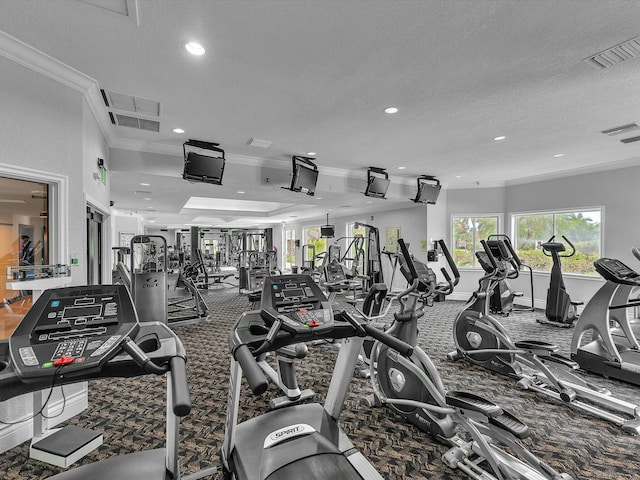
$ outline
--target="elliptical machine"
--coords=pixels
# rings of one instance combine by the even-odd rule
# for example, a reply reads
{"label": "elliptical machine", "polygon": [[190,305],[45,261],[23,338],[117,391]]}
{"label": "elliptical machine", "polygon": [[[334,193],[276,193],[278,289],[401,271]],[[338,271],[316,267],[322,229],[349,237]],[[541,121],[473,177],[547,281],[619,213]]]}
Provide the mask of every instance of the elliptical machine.
{"label": "elliptical machine", "polygon": [[568,328],[572,326],[578,318],[577,307],[584,302],[574,302],[567,293],[562,274],[561,265],[561,258],[567,258],[571,257],[576,253],[576,249],[569,239],[563,235],[562,237],[572,249],[570,253],[564,254],[560,253],[566,251],[564,244],[560,242],[554,242],[555,236],[551,237],[548,242],[542,244],[543,253],[547,256],[551,256],[553,260],[553,264],[550,277],[550,283],[547,293],[546,309],[545,310],[546,319],[538,319],[537,322],[564,328]]}
{"label": "elliptical machine", "polygon": [[[573,478],[567,474],[558,472],[537,458],[518,441],[529,436],[529,428],[515,416],[488,400],[473,394],[457,391],[446,391],[438,371],[429,357],[417,344],[417,322],[424,312],[416,307],[425,296],[433,294],[435,288],[444,294],[452,293],[454,284],[446,269],[441,269],[447,285],[429,282],[430,288],[420,291],[421,278],[403,240],[398,241],[404,260],[401,270],[410,282],[410,286],[398,296],[401,307],[400,312],[394,315],[394,322],[386,333],[414,347],[413,354],[408,358],[400,355],[391,348],[378,341],[373,346],[370,366],[373,395],[363,401],[370,406],[386,406],[440,442],[451,447],[441,458],[448,467],[461,469],[470,479],[529,480],[568,480]],[[457,281],[459,275],[444,243],[439,241]],[[467,441],[456,434],[456,426],[462,427],[471,439]],[[512,453],[508,453],[497,444],[507,446]]]}
{"label": "elliptical machine", "polygon": [[464,359],[471,363],[517,379],[517,387],[526,390],[531,390],[555,402],[560,402],[610,422],[622,428],[625,432],[636,435],[640,433],[640,406],[614,397],[609,391],[585,380],[577,374],[578,364],[574,361],[558,354],[559,346],[536,340],[514,341],[500,323],[488,313],[488,300],[494,287],[506,274],[499,260],[508,255],[508,251],[501,240],[480,241],[485,252],[477,252],[476,256],[488,273],[480,278],[478,289],[455,319],[453,329],[456,350],[446,355],[449,360]]}
{"label": "elliptical machine", "polygon": [[[511,312],[526,311],[534,311],[533,271],[531,267],[523,263],[518,256],[513,247],[510,238],[504,234],[493,234],[488,237],[489,240],[496,239],[502,239],[510,254],[509,258],[504,260],[508,263],[508,273],[505,279],[499,282],[494,291],[491,297],[490,304],[490,311],[507,317]],[[514,306],[514,298],[523,296],[523,292],[514,291],[508,280],[513,280],[519,277],[522,269],[528,270],[529,274],[529,279],[531,299],[531,307],[518,306]]]}

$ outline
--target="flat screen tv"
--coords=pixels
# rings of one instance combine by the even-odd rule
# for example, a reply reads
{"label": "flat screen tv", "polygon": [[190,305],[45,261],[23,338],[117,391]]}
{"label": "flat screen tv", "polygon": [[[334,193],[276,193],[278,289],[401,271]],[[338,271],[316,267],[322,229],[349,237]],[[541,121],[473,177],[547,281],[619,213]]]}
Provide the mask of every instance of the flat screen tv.
{"label": "flat screen tv", "polygon": [[307,157],[292,156],[292,161],[293,169],[291,185],[289,189],[296,192],[301,192],[313,196],[315,193],[318,175],[318,171],[316,165],[310,160],[314,160]]}
{"label": "flat screen tv", "polygon": [[335,229],[334,225],[325,225],[320,227],[321,231],[321,237],[324,238],[333,238],[335,234]]}
{"label": "flat screen tv", "polygon": [[364,194],[370,197],[385,198],[386,193],[390,183],[389,178],[371,176],[368,181],[368,184]]}
{"label": "flat screen tv", "polygon": [[[222,185],[222,180],[225,164],[225,154],[224,150],[217,148],[217,144],[193,140],[190,140],[183,145],[184,157],[184,164],[183,179],[193,182],[199,182]],[[198,152],[187,150],[187,147],[196,148],[200,150]]]}
{"label": "flat screen tv", "polygon": [[436,204],[441,188],[441,186],[439,182],[435,184],[422,182],[418,181],[418,190],[416,196],[413,200],[415,203],[432,204]]}

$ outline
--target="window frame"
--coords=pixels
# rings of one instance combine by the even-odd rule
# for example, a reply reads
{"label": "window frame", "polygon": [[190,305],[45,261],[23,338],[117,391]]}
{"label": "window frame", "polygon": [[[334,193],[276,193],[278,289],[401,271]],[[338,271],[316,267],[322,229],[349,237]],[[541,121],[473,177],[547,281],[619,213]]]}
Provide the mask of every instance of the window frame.
{"label": "window frame", "polygon": [[[450,241],[452,256],[454,255],[456,245],[454,235],[454,228],[453,226],[455,218],[470,218],[474,219],[495,217],[497,221],[496,230],[496,234],[500,234],[504,228],[504,217],[503,213],[491,212],[486,213],[452,213],[450,216],[449,229],[450,227]],[[457,268],[461,270],[470,270],[475,271],[482,270],[482,268],[478,263],[475,253],[476,253],[476,239],[474,234],[473,248],[472,253],[472,266],[458,266],[456,262]]]}
{"label": "window frame", "polygon": [[[553,229],[552,235],[556,235],[556,241],[564,241],[556,231],[556,215],[577,214],[587,212],[600,211],[600,227],[599,238],[600,249],[598,257],[602,257],[602,252],[605,251],[605,240],[604,236],[605,226],[605,205],[595,205],[576,208],[569,208],[541,210],[517,212],[512,212],[509,214],[510,226],[510,236],[513,240],[513,244],[514,250],[518,251],[516,231],[517,225],[517,217],[522,216],[547,215],[553,215],[552,227]],[[562,272],[563,276],[587,279],[600,278],[594,268],[593,274],[571,272],[565,270],[565,263],[563,263]],[[533,269],[533,274],[550,274],[550,270],[541,270]],[[576,249],[577,254],[580,251]]]}
{"label": "window frame", "polygon": [[67,239],[68,231],[68,176],[22,167],[18,165],[11,165],[0,163],[0,176],[15,179],[43,183],[48,185],[49,189],[49,230],[48,234],[49,248],[49,264],[68,264],[68,243]]}

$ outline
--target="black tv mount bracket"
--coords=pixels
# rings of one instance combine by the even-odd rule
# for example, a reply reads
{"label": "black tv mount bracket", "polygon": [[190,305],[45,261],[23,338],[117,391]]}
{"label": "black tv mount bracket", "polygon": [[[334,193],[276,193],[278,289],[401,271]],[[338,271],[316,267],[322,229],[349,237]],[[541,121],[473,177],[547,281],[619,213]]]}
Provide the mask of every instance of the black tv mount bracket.
{"label": "black tv mount bracket", "polygon": [[300,156],[295,155],[293,156],[292,157],[292,165],[295,166],[296,162],[303,163],[313,168],[313,170],[317,170],[317,167],[314,162],[315,158],[314,157],[310,157]]}
{"label": "black tv mount bracket", "polygon": [[210,150],[218,152],[225,152],[219,148],[220,143],[209,142],[197,140],[189,139],[188,141],[183,143],[183,154],[186,159],[186,147],[189,146],[206,150]]}
{"label": "black tv mount bracket", "polygon": [[383,175],[386,180],[387,178],[388,180],[389,176],[386,170],[386,169],[378,167],[369,167],[367,173],[368,178],[368,182],[370,182],[371,178],[371,173],[375,173],[381,175]]}
{"label": "black tv mount bracket", "polygon": [[422,175],[416,178],[417,182],[418,189],[420,188],[421,183],[435,182],[435,185],[440,185],[440,181],[433,176],[427,175]]}

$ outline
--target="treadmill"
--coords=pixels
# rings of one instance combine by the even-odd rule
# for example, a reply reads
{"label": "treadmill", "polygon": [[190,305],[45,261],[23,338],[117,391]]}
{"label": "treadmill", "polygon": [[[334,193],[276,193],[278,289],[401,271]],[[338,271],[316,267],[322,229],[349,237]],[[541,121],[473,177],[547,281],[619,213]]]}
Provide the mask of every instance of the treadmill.
{"label": "treadmill", "polygon": [[186,353],[178,337],[165,325],[159,322],[138,323],[136,311],[128,291],[124,285],[91,285],[46,290],[37,300],[8,341],[0,344],[0,402],[30,392],[50,389],[56,386],[95,379],[114,377],[128,378],[150,374],[167,374],[166,447],[158,449],[131,453],[88,464],[62,472],[49,478],[57,480],[104,480],[118,478],[135,478],[139,480],[174,480],[180,478],[178,456],[179,418],[188,414],[191,408],[186,372]]}
{"label": "treadmill", "polygon": [[[640,274],[616,259],[602,258],[594,262],[595,269],[606,281],[586,305],[575,326],[571,347],[571,358],[579,364],[582,369],[607,377],[611,377],[640,386],[640,351],[630,322],[626,314],[626,309],[640,305],[640,300],[628,300],[630,287],[640,286]],[[591,334],[590,341],[587,334]]]}
{"label": "treadmill", "polygon": [[[383,478],[356,448],[339,426],[339,418],[363,341],[365,335],[371,335],[407,356],[413,352],[410,346],[368,325],[359,323],[347,310],[353,308],[347,305],[331,305],[316,283],[307,274],[266,277],[262,295],[261,311],[244,312],[229,334],[229,347],[232,355],[227,417],[224,440],[221,455],[225,477],[240,480],[281,480],[298,478],[308,480],[379,480]],[[261,395],[269,385],[255,359],[259,355],[294,343],[310,341],[318,339],[345,339],[340,348],[324,405],[317,403],[297,404],[263,414],[238,423],[241,386],[241,376],[245,376],[254,395]]]}

